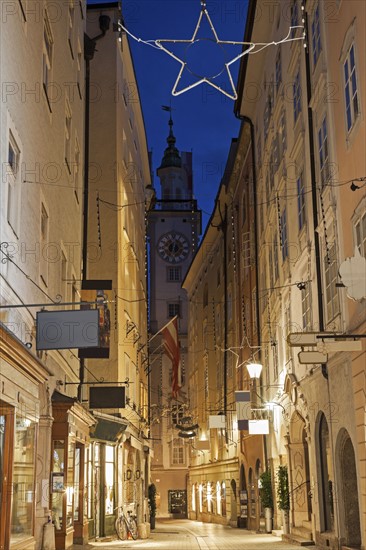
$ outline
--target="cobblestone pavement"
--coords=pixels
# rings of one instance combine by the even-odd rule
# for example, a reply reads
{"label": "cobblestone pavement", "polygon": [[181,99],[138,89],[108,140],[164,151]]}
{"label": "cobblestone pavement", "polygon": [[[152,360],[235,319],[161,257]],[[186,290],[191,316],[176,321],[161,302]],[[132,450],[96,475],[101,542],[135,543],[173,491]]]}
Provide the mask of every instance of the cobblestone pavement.
{"label": "cobblestone pavement", "polygon": [[263,534],[257,534],[251,531],[214,524],[210,524],[187,520],[159,520],[156,524],[156,528],[151,534],[150,538],[145,540],[125,541],[93,542],[85,546],[74,545],[71,550],[117,550],[121,549],[152,550],[274,550],[299,550],[299,546],[282,542],[279,537]]}

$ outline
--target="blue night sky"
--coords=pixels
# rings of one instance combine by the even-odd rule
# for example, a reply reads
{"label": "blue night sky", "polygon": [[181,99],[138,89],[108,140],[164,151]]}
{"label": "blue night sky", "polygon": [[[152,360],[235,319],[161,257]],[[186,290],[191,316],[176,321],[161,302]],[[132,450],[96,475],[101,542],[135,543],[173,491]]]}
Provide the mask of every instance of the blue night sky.
{"label": "blue night sky", "polygon": [[[166,145],[169,114],[161,109],[162,105],[172,104],[175,136],[179,150],[193,150],[194,192],[200,207],[204,210],[203,225],[207,223],[223,172],[232,138],[238,136],[239,124],[233,113],[234,102],[205,83],[177,97],[172,97],[171,92],[181,65],[163,52],[130,39],[132,52],[143,110],[149,148],[153,153],[154,174],[159,165]],[[191,39],[201,10],[200,0],[124,0],[122,4],[125,27],[134,35],[144,40],[161,39]],[[202,76],[209,76],[219,73],[223,67],[223,59],[229,61],[241,52],[241,46],[220,46],[209,40],[203,40],[193,45],[165,45],[180,57],[185,58],[193,72]],[[207,9],[220,40],[243,41],[248,0],[207,0]],[[205,17],[197,38],[213,39],[213,35]],[[227,75],[223,73],[213,81],[229,91]],[[240,61],[230,66],[235,86]],[[197,80],[187,72],[181,84],[188,85]],[[160,190],[159,181],[156,175],[154,182],[159,195]]]}

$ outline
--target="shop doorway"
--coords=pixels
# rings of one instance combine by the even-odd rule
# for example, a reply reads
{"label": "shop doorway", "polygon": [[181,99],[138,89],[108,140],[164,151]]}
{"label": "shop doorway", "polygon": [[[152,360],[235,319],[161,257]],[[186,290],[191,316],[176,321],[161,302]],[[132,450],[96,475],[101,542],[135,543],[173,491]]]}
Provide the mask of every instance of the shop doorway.
{"label": "shop doorway", "polygon": [[341,528],[342,532],[342,540],[347,547],[360,548],[361,544],[360,515],[359,508],[356,465],[355,456],[353,445],[350,437],[347,431],[343,429],[343,433],[340,436],[341,441],[338,447],[340,461],[341,479],[341,490],[342,494],[340,500],[343,504]]}
{"label": "shop doorway", "polygon": [[312,506],[310,486],[309,453],[306,436],[305,421],[296,411],[291,418],[290,429],[289,457],[290,469],[290,492],[292,501],[293,525],[298,526],[302,526],[304,522],[308,522],[311,520]]}
{"label": "shop doorway", "polygon": [[182,519],[187,517],[187,495],[186,490],[168,490],[168,501],[169,513],[174,515],[174,517]]}

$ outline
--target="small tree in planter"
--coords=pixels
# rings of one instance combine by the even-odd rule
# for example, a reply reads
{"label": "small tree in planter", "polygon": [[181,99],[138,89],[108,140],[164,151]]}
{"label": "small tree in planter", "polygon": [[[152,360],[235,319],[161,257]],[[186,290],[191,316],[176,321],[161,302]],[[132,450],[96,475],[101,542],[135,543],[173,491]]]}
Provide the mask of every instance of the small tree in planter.
{"label": "small tree in planter", "polygon": [[261,474],[260,479],[260,495],[263,506],[265,510],[265,518],[266,532],[269,533],[272,531],[272,521],[273,499],[272,484],[271,471],[267,470]]}
{"label": "small tree in planter", "polygon": [[278,483],[277,490],[277,500],[278,508],[282,511],[283,529],[284,534],[287,534],[289,531],[289,519],[290,501],[290,497],[288,475],[288,469],[286,465],[278,466],[277,473],[277,479]]}
{"label": "small tree in planter", "polygon": [[153,483],[149,485],[148,490],[148,499],[150,515],[150,525],[152,530],[155,529],[156,507],[156,487]]}

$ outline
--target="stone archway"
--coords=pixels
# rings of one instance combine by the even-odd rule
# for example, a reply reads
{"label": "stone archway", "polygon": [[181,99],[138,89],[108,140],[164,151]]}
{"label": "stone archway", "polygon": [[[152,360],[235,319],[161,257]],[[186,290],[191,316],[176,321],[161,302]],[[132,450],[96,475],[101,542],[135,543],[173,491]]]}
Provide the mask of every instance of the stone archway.
{"label": "stone archway", "polygon": [[342,503],[341,510],[341,531],[342,543],[353,548],[360,548],[361,542],[360,514],[358,496],[356,461],[353,445],[350,437],[347,431],[343,429],[338,436],[337,449],[338,461],[340,470],[340,502]]}
{"label": "stone archway", "polygon": [[309,454],[306,436],[305,422],[302,416],[296,410],[291,417],[289,435],[289,472],[290,494],[292,521],[292,525],[303,527],[305,523],[311,521],[312,508],[310,486]]}

